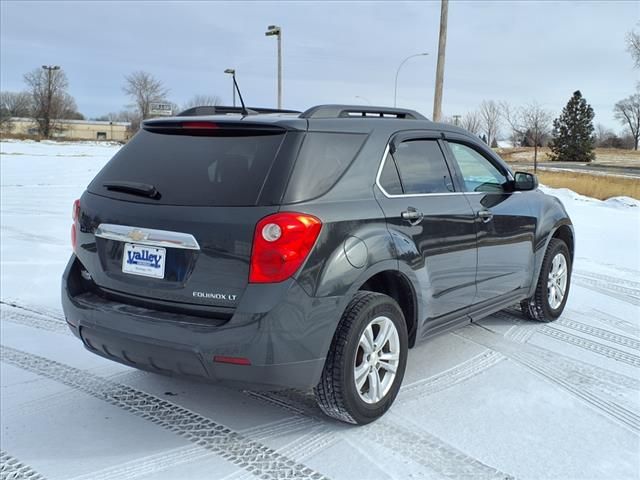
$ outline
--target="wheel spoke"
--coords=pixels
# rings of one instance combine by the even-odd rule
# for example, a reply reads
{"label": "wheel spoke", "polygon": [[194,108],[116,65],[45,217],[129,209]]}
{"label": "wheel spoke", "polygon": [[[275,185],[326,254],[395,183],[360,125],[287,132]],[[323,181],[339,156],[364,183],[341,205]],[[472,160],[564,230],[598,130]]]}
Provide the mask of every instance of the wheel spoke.
{"label": "wheel spoke", "polygon": [[379,359],[381,361],[387,361],[394,362],[398,360],[399,358],[399,354],[395,352],[384,352],[380,354]]}
{"label": "wheel spoke", "polygon": [[374,368],[370,371],[368,376],[369,382],[369,396],[372,401],[376,403],[379,399],[380,393],[380,379],[379,375],[378,370]]}
{"label": "wheel spoke", "polygon": [[373,333],[371,325],[368,325],[365,330],[360,340],[360,344],[366,353],[370,353],[374,350],[373,346],[374,344]]}
{"label": "wheel spoke", "polygon": [[385,320],[380,327],[380,329],[376,338],[376,343],[378,350],[382,349],[389,339],[391,333],[393,329],[393,325],[391,321]]}
{"label": "wheel spoke", "polygon": [[361,365],[356,367],[355,372],[355,380],[358,391],[362,391],[361,390],[363,386],[366,381],[369,371],[369,367],[367,363],[363,361]]}
{"label": "wheel spoke", "polygon": [[396,366],[393,365],[393,364],[382,361],[380,361],[379,364],[380,367],[386,370],[391,373],[396,373]]}

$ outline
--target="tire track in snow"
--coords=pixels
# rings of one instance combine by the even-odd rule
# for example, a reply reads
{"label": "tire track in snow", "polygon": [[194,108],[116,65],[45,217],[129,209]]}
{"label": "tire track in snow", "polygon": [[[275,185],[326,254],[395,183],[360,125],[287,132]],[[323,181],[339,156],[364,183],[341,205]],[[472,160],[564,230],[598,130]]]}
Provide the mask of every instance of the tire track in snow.
{"label": "tire track in snow", "polygon": [[176,404],[125,385],[114,382],[52,360],[5,346],[1,346],[0,351],[3,362],[58,382],[97,398],[158,425],[216,454],[235,465],[266,480],[271,479],[296,479],[300,478],[318,480],[324,478],[321,474],[291,459],[256,441],[250,439],[210,419]]}
{"label": "tire track in snow", "polygon": [[180,447],[153,455],[147,456],[92,472],[78,476],[69,478],[68,480],[131,480],[144,476],[150,476],[176,466],[195,461],[214,455],[214,454],[198,446],[191,445],[183,447]]}
{"label": "tire track in snow", "polygon": [[[579,257],[575,260],[579,260],[581,264],[588,264],[595,265],[601,268],[603,267],[610,270],[614,272],[624,272],[629,274],[636,278],[640,278],[640,270],[637,270],[618,265],[611,264],[598,261],[590,257]],[[586,271],[579,268],[579,272],[583,273]],[[588,271],[590,273],[594,272]]]}
{"label": "tire track in snow", "polygon": [[[473,325],[457,330],[455,334],[491,349],[498,351],[512,360],[528,368],[557,386],[561,387],[576,397],[593,407],[599,412],[637,435],[640,434],[640,415],[635,410],[619,404],[624,402],[620,395],[633,393],[629,391],[620,391],[610,379],[595,376],[585,375],[585,368],[572,368],[570,364],[579,362],[569,361],[565,358],[563,362],[558,354],[527,344],[522,344],[511,341],[488,329],[477,324]],[[618,381],[634,388],[638,393],[638,381],[634,379],[620,375],[613,375]],[[593,374],[597,369],[587,367],[586,370]],[[612,372],[604,370],[606,376],[611,375]]]}
{"label": "tire track in snow", "polygon": [[497,312],[496,317],[517,323],[505,336],[505,338],[525,344],[531,336],[536,333],[543,334],[564,342],[574,345],[592,352],[633,366],[640,367],[640,356],[579,336],[570,333],[552,326],[559,325],[614,343],[624,346],[631,349],[640,350],[640,341],[633,338],[621,335],[568,318],[562,317],[549,324],[523,320],[516,312],[510,311]]}
{"label": "tire track in snow", "polygon": [[554,322],[554,324],[563,326],[591,336],[599,338],[603,340],[618,344],[631,349],[640,350],[640,340],[618,334],[571,319],[562,317]]}
{"label": "tire track in snow", "polygon": [[435,375],[404,386],[401,389],[396,401],[397,405],[404,405],[427,396],[449,388],[465,381],[473,377],[497,364],[506,358],[505,356],[492,350],[487,350],[449,369]]}
{"label": "tire track in snow", "polygon": [[638,290],[611,283],[593,278],[579,275],[572,276],[572,283],[579,286],[589,289],[596,292],[637,306],[640,305],[640,293]]}
{"label": "tire track in snow", "polygon": [[[389,411],[385,416],[370,424],[358,427],[357,432],[359,443],[370,442],[377,446],[381,446],[405,459],[409,459],[416,463],[445,477],[457,479],[509,479],[513,477],[485,464],[474,458],[469,456],[435,436],[425,431],[416,431],[406,428],[391,420]],[[324,424],[328,421],[317,405],[312,394],[293,390],[285,390],[276,392],[247,392],[252,396],[281,407],[287,408],[296,415],[305,415],[316,423]],[[348,435],[355,430],[346,428],[344,434]],[[313,453],[307,450],[303,455],[312,455]]]}
{"label": "tire track in snow", "polygon": [[3,450],[0,450],[0,480],[46,480],[43,476],[32,468],[20,461]]}
{"label": "tire track in snow", "polygon": [[640,325],[635,324],[605,312],[595,309],[591,309],[590,312],[581,314],[588,316],[590,315],[600,322],[612,326],[617,329],[628,334],[640,337]]}
{"label": "tire track in snow", "polygon": [[[569,372],[577,372],[581,375],[592,380],[591,387],[598,388],[601,393],[621,398],[625,393],[634,392],[640,392],[640,380],[600,367],[593,365],[536,345],[531,345],[532,350],[542,361],[552,363],[558,366],[563,370]],[[527,340],[541,328],[547,324],[533,321],[524,320],[518,311],[506,310],[495,315],[501,318],[515,322],[515,326],[505,335],[504,340],[526,344]]]}
{"label": "tire track in snow", "polygon": [[4,308],[0,312],[0,320],[48,331],[66,335],[72,335],[72,334],[64,321],[56,320],[48,317],[44,317],[39,314],[36,315],[27,311],[22,311]]}
{"label": "tire track in snow", "polygon": [[45,235],[35,234],[2,224],[2,230],[4,234],[18,240],[27,241],[25,242],[60,246],[66,246],[66,242],[59,238]]}
{"label": "tire track in snow", "polygon": [[[640,282],[635,281],[613,276],[594,272],[586,270],[578,269],[580,270],[574,270],[572,274],[584,277],[589,277],[596,280],[600,280],[614,285],[631,287],[630,289],[634,290],[640,294]],[[640,275],[640,272],[635,272],[636,276]]]}
{"label": "tire track in snow", "polygon": [[572,334],[548,325],[545,325],[536,331],[550,337],[581,348],[613,360],[619,361],[635,367],[640,367],[640,356],[629,353],[619,349]]}
{"label": "tire track in snow", "polygon": [[37,306],[25,305],[18,301],[10,299],[0,299],[0,305],[11,307],[16,309],[23,310],[28,312],[33,313],[66,323],[64,315],[60,310]]}

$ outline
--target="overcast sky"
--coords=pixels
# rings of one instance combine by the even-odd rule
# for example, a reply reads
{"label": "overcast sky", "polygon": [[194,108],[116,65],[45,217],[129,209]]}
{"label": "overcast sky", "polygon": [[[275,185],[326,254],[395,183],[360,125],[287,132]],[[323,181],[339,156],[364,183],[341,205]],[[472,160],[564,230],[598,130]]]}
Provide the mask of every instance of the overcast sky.
{"label": "overcast sky", "polygon": [[[232,103],[230,78],[222,71],[234,67],[247,105],[276,106],[276,39],[263,36],[268,24],[279,24],[283,29],[284,108],[304,109],[318,103],[354,103],[393,104],[394,80],[399,63],[408,55],[426,51],[431,55],[410,59],[401,70],[398,83],[398,105],[414,108],[431,118],[439,25],[439,2],[259,2],[253,3],[138,1],[45,2],[1,0],[0,7],[0,81],[2,90],[22,90],[24,73],[45,63],[63,66],[80,111],[90,118],[122,109],[130,102],[122,92],[124,74],[145,69],[167,84],[172,102],[183,103],[195,94],[218,94],[226,105]],[[625,48],[625,33],[640,26],[640,1],[567,2],[535,1],[450,1],[443,106],[444,115],[462,114],[477,107],[484,98],[523,104],[536,100],[557,115],[574,90],[580,89],[596,111],[596,121],[618,130],[622,128],[612,117],[613,103],[631,94],[640,76]]]}

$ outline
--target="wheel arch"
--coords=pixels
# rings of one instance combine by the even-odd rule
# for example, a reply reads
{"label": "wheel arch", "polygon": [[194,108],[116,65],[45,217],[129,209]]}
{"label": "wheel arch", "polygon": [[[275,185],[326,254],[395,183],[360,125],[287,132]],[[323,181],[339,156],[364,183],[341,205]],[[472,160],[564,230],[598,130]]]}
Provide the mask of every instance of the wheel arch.
{"label": "wheel arch", "polygon": [[529,296],[531,296],[535,290],[542,266],[543,259],[551,240],[555,238],[562,240],[567,246],[569,250],[571,258],[571,264],[573,264],[575,249],[575,234],[573,226],[569,220],[565,219],[556,223],[549,231],[549,232],[544,238],[544,244],[538,243],[542,248],[536,249],[535,258],[535,263],[534,276],[529,291]]}
{"label": "wheel arch", "polygon": [[358,287],[357,291],[371,291],[387,295],[394,299],[400,307],[403,313],[407,327],[409,346],[410,348],[414,346],[416,341],[417,323],[417,308],[418,306],[416,293],[409,279],[403,273],[398,270],[387,269],[376,273],[370,276]]}
{"label": "wheel arch", "polygon": [[571,225],[565,223],[560,225],[555,228],[547,242],[547,247],[549,242],[552,238],[556,238],[561,240],[567,245],[572,261],[574,257],[575,241],[573,229],[569,226]]}

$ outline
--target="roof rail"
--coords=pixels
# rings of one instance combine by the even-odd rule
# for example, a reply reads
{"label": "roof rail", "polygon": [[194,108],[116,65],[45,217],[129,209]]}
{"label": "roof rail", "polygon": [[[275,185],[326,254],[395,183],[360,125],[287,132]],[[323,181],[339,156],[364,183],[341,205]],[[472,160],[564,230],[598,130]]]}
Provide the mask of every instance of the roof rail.
{"label": "roof rail", "polygon": [[391,118],[421,120],[429,120],[419,113],[413,110],[398,108],[371,106],[329,104],[331,105],[319,105],[312,107],[301,114],[300,118],[353,118],[357,117],[374,118]]}
{"label": "roof rail", "polygon": [[[187,109],[178,114],[178,116],[190,116],[213,115],[237,113],[243,113],[242,107],[234,107],[217,105],[215,106],[198,106]],[[250,107],[246,109],[250,115],[255,114],[284,113],[290,113],[297,114],[301,112],[294,110],[277,109],[258,107]]]}

